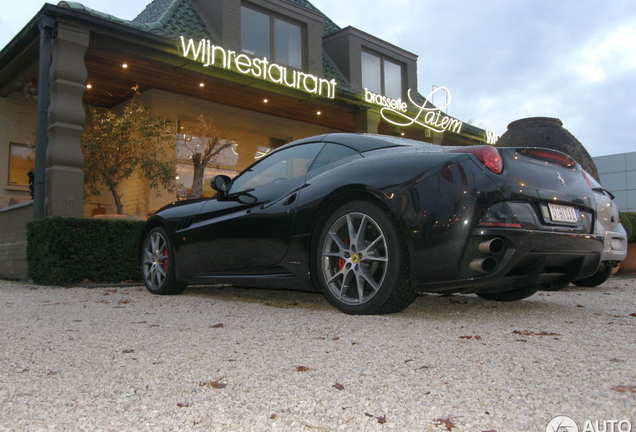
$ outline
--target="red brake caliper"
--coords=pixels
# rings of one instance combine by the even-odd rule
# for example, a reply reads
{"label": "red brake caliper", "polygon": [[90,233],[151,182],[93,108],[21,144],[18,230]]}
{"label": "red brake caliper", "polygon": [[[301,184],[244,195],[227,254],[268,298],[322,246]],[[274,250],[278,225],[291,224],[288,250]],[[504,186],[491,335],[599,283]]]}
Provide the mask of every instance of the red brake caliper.
{"label": "red brake caliper", "polygon": [[[338,263],[338,269],[339,271],[344,267],[345,263],[345,259],[341,258],[339,258]],[[350,244],[350,240],[348,237],[345,241],[345,242],[348,246]]]}
{"label": "red brake caliper", "polygon": [[163,253],[164,259],[162,264],[163,270],[167,272],[168,268],[168,252],[166,248]]}

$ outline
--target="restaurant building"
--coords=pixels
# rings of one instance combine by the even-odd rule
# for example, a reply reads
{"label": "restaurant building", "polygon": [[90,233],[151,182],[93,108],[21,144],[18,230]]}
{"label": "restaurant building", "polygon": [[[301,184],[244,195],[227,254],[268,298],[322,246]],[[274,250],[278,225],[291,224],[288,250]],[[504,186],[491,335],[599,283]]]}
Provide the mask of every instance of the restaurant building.
{"label": "restaurant building", "polygon": [[[37,126],[45,128],[39,139],[46,152],[44,187],[45,215],[91,216],[94,212],[115,211],[108,194],[83,199],[80,141],[85,105],[116,110],[136,95],[155,114],[175,118],[183,135],[201,114],[228,129],[234,146],[214,167],[233,175],[274,148],[298,138],[330,132],[356,132],[394,134],[445,145],[465,145],[488,141],[486,132],[432,107],[429,93],[417,90],[417,55],[350,26],[342,29],[306,0],[155,0],[131,22],[86,8],[79,3],[62,1],[57,5],[47,4],[0,53],[0,198],[0,207],[30,200],[27,172],[35,166]],[[150,209],[174,200],[174,193],[151,194],[140,180],[124,185],[125,213],[143,215]],[[183,160],[176,185],[188,187],[188,163]],[[447,90],[438,88],[438,95]]]}
{"label": "restaurant building", "polygon": [[[179,152],[200,115],[224,128],[232,145],[206,170],[206,180],[218,172],[234,175],[275,148],[299,138],[332,132],[352,132],[390,134],[443,145],[469,145],[495,142],[495,135],[446,114],[450,92],[442,86],[432,91],[419,91],[417,81],[418,55],[352,27],[341,28],[306,0],[154,0],[132,21],[120,19],[72,2],[45,5],[0,53],[0,222],[9,229],[0,237],[0,261],[24,260],[26,220],[47,216],[89,217],[101,213],[115,213],[114,201],[106,191],[98,196],[85,195],[81,141],[87,106],[119,111],[135,97],[154,114],[175,119],[178,139],[174,154],[178,173],[173,190],[152,190],[140,176],[120,185],[124,213],[143,217],[151,210],[187,195],[192,176],[191,163]],[[29,171],[34,171],[34,200],[29,187]],[[12,276],[17,270],[0,268],[0,276]]]}

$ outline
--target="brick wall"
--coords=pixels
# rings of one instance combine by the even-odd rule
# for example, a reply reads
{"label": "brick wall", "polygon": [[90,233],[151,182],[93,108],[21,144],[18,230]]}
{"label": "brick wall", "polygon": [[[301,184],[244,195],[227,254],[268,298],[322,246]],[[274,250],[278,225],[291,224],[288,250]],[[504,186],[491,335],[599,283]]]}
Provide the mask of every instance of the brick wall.
{"label": "brick wall", "polygon": [[33,205],[31,200],[11,207],[6,209],[0,209],[0,225],[2,228],[0,231],[0,279],[23,280],[27,280],[27,262],[26,258],[27,236],[27,225],[33,218]]}

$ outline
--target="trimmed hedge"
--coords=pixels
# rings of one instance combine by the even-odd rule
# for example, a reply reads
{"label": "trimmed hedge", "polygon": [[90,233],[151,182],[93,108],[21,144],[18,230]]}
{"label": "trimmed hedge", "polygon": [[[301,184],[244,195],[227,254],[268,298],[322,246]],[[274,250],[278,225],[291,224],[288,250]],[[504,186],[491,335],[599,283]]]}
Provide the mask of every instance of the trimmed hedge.
{"label": "trimmed hedge", "polygon": [[636,243],[636,212],[620,212],[620,216],[621,222],[623,226],[627,232],[628,238],[628,243]]}
{"label": "trimmed hedge", "polygon": [[138,253],[140,238],[145,225],[144,221],[130,221],[99,219],[85,219],[50,217],[30,222],[27,227],[27,256],[28,276],[36,283],[40,284],[65,286],[80,282],[119,283],[125,281],[140,280],[140,270]]}

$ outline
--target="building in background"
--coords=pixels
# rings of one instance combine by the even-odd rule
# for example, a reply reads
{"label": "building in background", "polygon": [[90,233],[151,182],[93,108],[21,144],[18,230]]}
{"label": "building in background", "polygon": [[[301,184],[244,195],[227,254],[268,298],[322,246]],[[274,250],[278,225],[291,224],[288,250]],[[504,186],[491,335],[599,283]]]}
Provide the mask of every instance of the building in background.
{"label": "building in background", "polygon": [[598,170],[601,184],[615,196],[615,201],[621,211],[625,211],[636,212],[636,152],[625,153],[596,157],[593,159]]}

